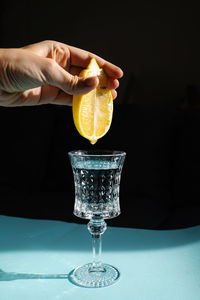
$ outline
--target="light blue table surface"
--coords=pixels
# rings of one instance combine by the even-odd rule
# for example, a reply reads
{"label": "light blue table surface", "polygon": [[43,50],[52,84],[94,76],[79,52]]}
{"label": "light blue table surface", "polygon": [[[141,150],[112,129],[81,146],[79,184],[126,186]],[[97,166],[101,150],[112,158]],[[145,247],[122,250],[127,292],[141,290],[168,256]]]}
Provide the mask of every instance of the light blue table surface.
{"label": "light blue table surface", "polygon": [[68,279],[68,274],[77,266],[91,261],[91,240],[86,225],[68,223],[60,221],[38,220],[1,216],[0,217],[0,300],[62,300],[66,299],[81,300],[96,300],[101,299],[124,300],[200,300],[200,226],[177,230],[162,231],[109,227],[103,236],[103,261],[112,264],[120,269],[121,277],[114,285],[103,288],[82,288],[71,283]]}

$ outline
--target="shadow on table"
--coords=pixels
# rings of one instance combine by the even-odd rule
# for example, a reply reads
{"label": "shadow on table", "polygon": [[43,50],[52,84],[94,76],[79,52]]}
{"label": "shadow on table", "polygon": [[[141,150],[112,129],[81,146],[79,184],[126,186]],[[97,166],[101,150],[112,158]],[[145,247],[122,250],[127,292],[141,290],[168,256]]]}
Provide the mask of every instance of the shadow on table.
{"label": "shadow on table", "polygon": [[104,251],[115,251],[113,250],[120,251],[136,251],[140,250],[143,251],[147,251],[153,249],[163,249],[179,247],[191,244],[200,242],[200,226],[191,227],[183,229],[171,230],[154,230],[128,229],[124,230],[124,228],[114,228],[111,233],[108,230],[107,237],[105,233],[104,244]]}
{"label": "shadow on table", "polygon": [[1,269],[0,270],[0,281],[9,281],[16,280],[33,279],[67,279],[69,276],[69,274],[38,274],[22,273],[10,272],[6,272]]}
{"label": "shadow on table", "polygon": [[32,279],[30,280],[37,279],[41,280],[44,279],[66,279],[71,283],[75,285],[80,287],[80,285],[74,281],[73,276],[73,270],[67,274],[40,274],[24,273],[10,272],[6,272],[1,269],[0,270],[0,281],[10,281],[19,280],[23,280]]}
{"label": "shadow on table", "polygon": [[[0,217],[0,228],[5,228],[0,233],[0,252],[5,251],[30,251],[34,250],[43,251],[70,251],[74,252],[91,251],[91,238],[86,226],[79,224],[53,221],[35,220],[30,220],[15,218]],[[184,229],[170,230],[164,230],[160,231],[156,230],[148,230],[128,228],[114,227],[107,226],[109,227],[103,236],[103,251],[147,251],[151,249],[162,249],[179,247],[200,241],[200,226],[196,226]]]}

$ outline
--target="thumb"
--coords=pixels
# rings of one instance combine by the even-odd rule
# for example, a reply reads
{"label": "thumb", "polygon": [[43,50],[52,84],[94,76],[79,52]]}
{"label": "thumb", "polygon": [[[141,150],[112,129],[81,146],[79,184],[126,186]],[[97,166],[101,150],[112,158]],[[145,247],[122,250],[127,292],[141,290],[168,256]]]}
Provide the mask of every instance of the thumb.
{"label": "thumb", "polygon": [[97,76],[88,77],[82,78],[84,77],[74,76],[72,75],[64,69],[52,59],[48,59],[50,66],[48,66],[44,71],[43,69],[43,74],[45,74],[46,82],[47,83],[53,86],[55,86],[61,89],[66,93],[72,95],[81,94],[85,94],[89,92],[95,88],[98,84],[99,81]]}

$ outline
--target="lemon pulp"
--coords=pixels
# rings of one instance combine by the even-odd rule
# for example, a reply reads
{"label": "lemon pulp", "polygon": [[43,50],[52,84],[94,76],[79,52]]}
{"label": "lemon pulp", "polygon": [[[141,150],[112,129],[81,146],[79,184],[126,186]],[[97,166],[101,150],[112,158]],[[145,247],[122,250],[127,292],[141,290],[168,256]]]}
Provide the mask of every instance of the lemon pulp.
{"label": "lemon pulp", "polygon": [[98,86],[94,89],[88,93],[83,95],[73,95],[73,102],[72,106],[73,116],[74,123],[79,133],[85,138],[89,140],[91,144],[95,144],[99,138],[103,137],[108,131],[110,127],[112,121],[113,111],[113,100],[111,92],[107,87],[107,77],[104,71],[98,65],[95,59],[96,58],[92,58],[87,68],[82,71],[78,76],[85,77],[94,76],[98,76],[99,82]]}

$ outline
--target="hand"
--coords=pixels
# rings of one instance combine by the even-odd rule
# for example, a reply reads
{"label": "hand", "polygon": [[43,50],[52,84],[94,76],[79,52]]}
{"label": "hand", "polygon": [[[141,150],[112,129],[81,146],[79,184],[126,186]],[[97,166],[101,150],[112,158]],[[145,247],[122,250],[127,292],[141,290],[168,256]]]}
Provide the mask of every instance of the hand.
{"label": "hand", "polygon": [[87,66],[92,56],[95,57],[100,67],[104,69],[108,77],[108,88],[112,90],[113,100],[117,95],[115,90],[119,85],[118,78],[123,76],[122,70],[118,67],[90,52],[55,41],[45,41],[15,49],[0,49],[0,106],[7,106],[37,105],[50,103],[64,105],[72,105],[72,96],[76,94],[84,94],[89,92],[98,85],[98,77],[94,77],[82,78],[78,76],[81,70]]}

